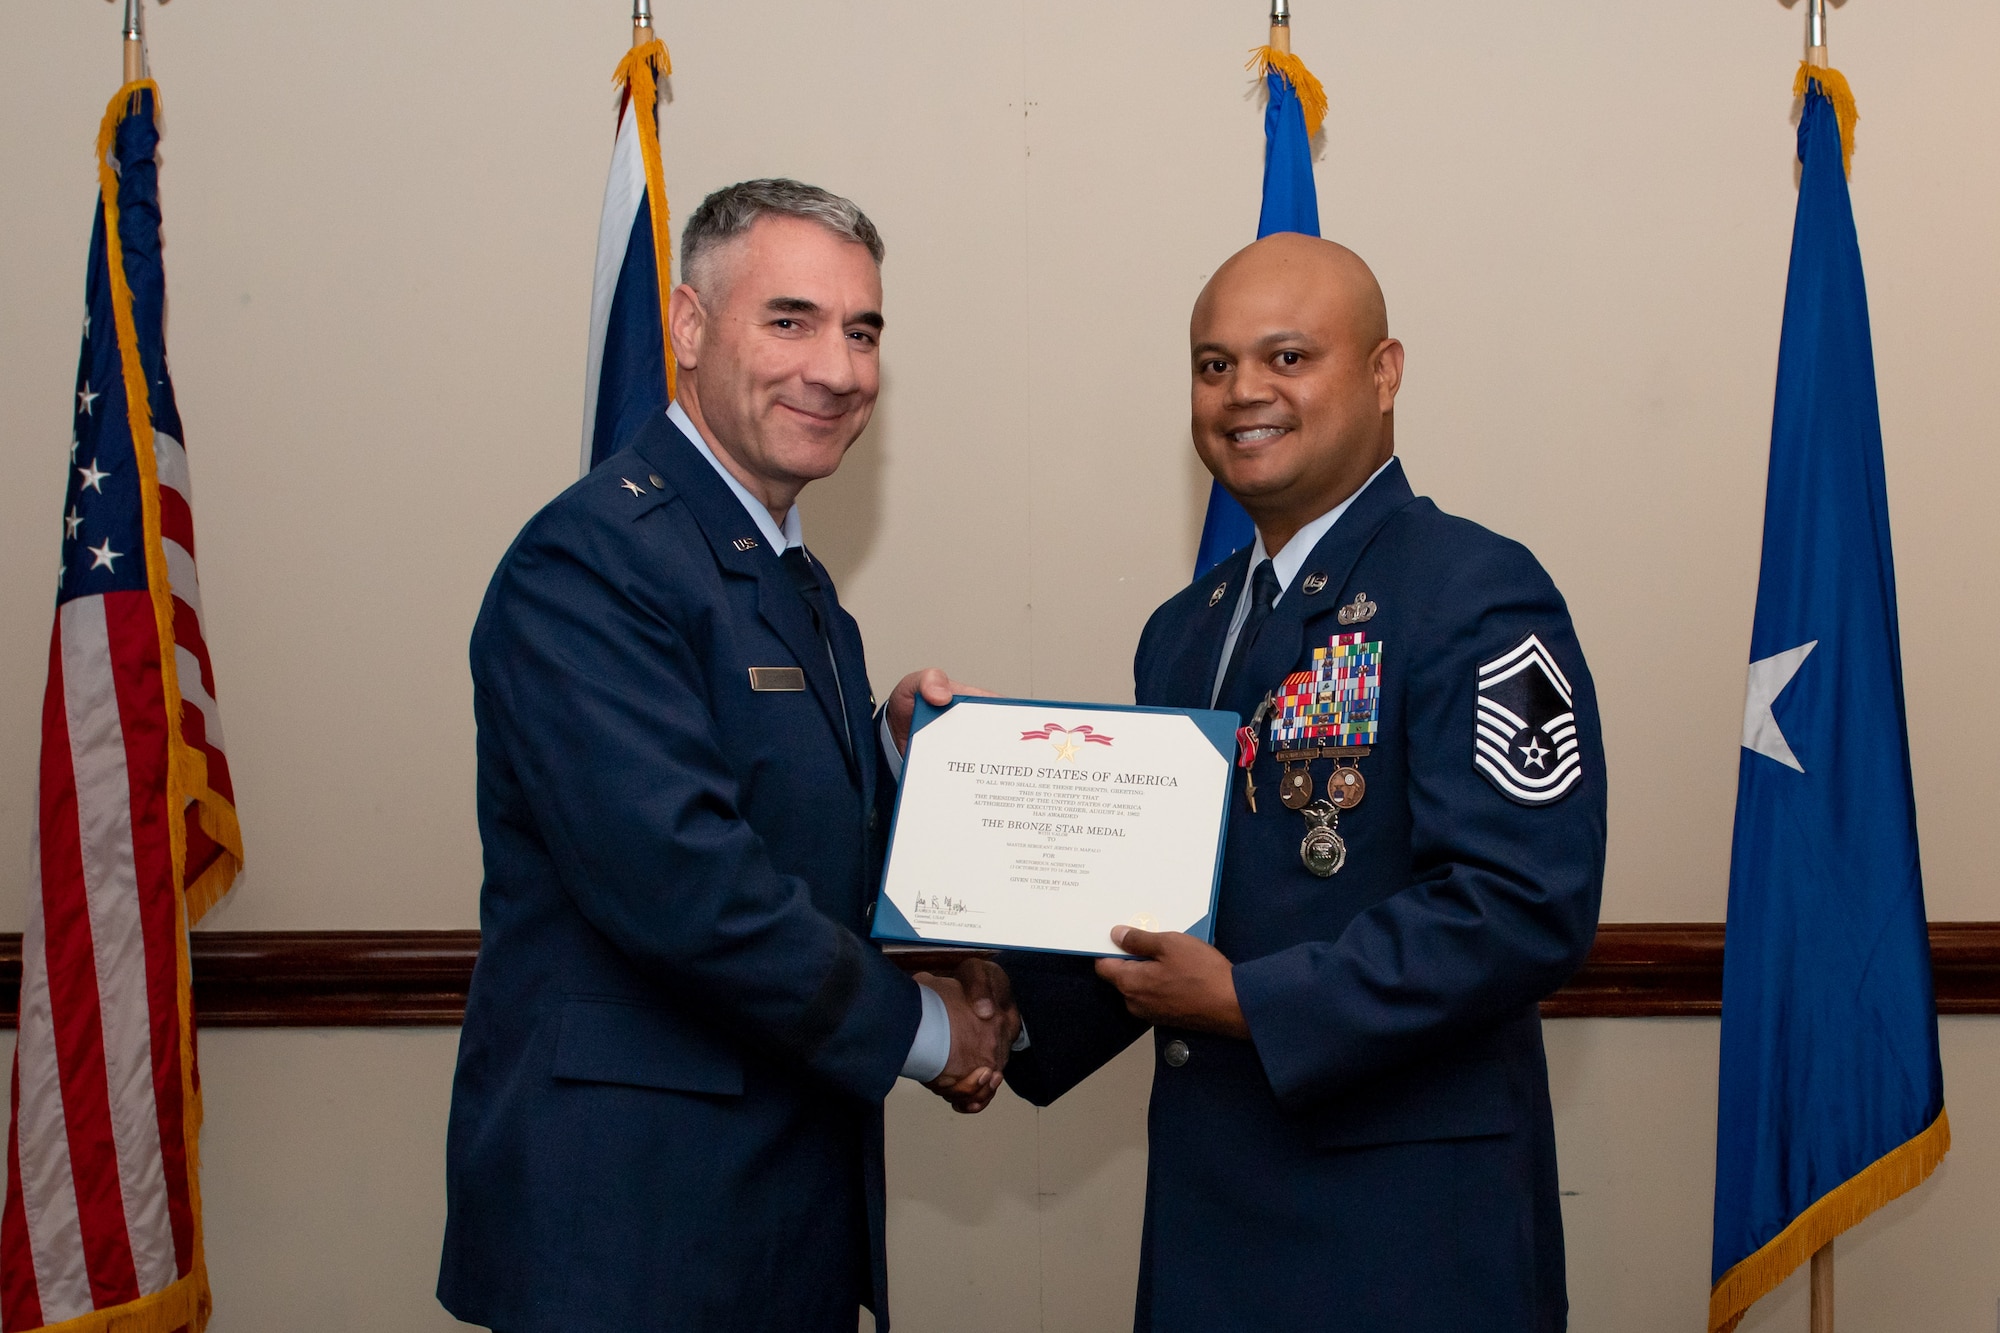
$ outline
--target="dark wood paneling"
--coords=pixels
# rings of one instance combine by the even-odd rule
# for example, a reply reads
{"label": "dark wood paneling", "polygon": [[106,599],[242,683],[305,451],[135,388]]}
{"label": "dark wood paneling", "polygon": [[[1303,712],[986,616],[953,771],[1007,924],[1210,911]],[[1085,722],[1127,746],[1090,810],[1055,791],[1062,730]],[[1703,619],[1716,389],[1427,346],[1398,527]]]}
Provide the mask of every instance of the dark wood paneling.
{"label": "dark wood paneling", "polygon": [[[193,937],[195,1001],[199,1022],[205,1027],[287,1027],[454,1026],[460,1021],[478,947],[477,931],[197,932]],[[1620,923],[1602,925],[1588,961],[1571,982],[1542,1005],[1547,1018],[1712,1016],[1720,1012],[1723,927],[1707,923]],[[2000,922],[1949,922],[1930,926],[1935,984],[1940,1014],[2000,1014]],[[0,934],[0,1027],[14,1026],[20,974],[20,936]],[[888,950],[906,970],[948,970],[966,951],[894,945]]]}
{"label": "dark wood paneling", "polygon": [[[1601,925],[1586,963],[1564,988],[1542,1003],[1544,1018],[1599,1017],[1660,1017],[1714,1015],[1720,1012],[1723,944],[1723,926],[1709,923],[1621,923]],[[2000,925],[1996,925],[1996,943],[2000,943]]]}

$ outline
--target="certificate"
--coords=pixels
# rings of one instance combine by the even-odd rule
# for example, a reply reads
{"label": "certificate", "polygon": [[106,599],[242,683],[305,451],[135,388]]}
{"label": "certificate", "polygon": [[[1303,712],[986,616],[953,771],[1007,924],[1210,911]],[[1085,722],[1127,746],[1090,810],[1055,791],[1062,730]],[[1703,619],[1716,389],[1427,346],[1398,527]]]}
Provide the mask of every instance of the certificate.
{"label": "certificate", "polygon": [[873,928],[875,938],[1094,955],[1116,955],[1108,933],[1119,923],[1210,938],[1227,814],[1234,735],[1239,718],[1224,712],[960,697],[942,711],[918,701]]}

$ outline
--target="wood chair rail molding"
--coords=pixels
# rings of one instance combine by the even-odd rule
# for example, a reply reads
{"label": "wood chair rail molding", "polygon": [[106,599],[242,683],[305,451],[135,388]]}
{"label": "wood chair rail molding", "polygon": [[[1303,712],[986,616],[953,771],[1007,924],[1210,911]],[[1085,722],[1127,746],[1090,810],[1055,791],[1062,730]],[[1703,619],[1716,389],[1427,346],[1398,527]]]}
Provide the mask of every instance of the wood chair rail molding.
{"label": "wood chair rail molding", "polygon": [[[196,1014],[203,1027],[354,1027],[455,1026],[460,1023],[479,940],[478,931],[195,932],[192,938]],[[1601,926],[1587,961],[1569,983],[1541,1004],[1544,1018],[1715,1016],[1720,1012],[1723,930],[1719,923],[1609,923]],[[1930,927],[1934,982],[1940,1014],[2000,1014],[2000,922],[1934,922]],[[0,1028],[16,1024],[20,974],[20,935],[0,935]],[[887,951],[906,970],[947,970],[964,951],[892,945]]]}

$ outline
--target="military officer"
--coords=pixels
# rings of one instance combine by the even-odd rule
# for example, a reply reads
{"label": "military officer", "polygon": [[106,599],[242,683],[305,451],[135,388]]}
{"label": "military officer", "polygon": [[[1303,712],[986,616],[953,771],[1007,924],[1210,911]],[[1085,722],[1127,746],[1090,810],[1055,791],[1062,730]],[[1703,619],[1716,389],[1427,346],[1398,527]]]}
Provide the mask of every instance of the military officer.
{"label": "military officer", "polygon": [[668,323],[681,374],[675,404],[529,522],[495,572],[473,634],[479,820],[485,856],[481,949],[468,1000],[452,1100],[447,1157],[448,1216],[438,1295],[454,1316],[511,1333],[630,1333],[634,1329],[852,1333],[864,1304],[886,1329],[882,1100],[899,1074],[928,1082],[971,1111],[993,1096],[1017,1023],[975,965],[964,972],[987,999],[969,1000],[956,979],[908,978],[865,941],[892,785],[877,734],[905,741],[917,689],[942,704],[954,688],[940,671],[908,676],[874,717],[859,631],[803,542],[795,497],[807,482],[831,474],[868,421],[878,388],[882,243],[852,202],[793,181],[759,180],[717,191],[689,219]]}
{"label": "military officer", "polygon": [[1009,1085],[1038,1105],[1056,1099],[1151,1026],[1156,1059],[1137,1329],[1158,1331],[1335,1328],[1347,1333],[1545,1333],[1565,1327],[1567,1310],[1554,1140],[1537,1003],[1579,966],[1595,933],[1605,846],[1605,776],[1593,687],[1562,596],[1527,549],[1415,496],[1394,453],[1393,408],[1405,364],[1373,275],[1355,254],[1321,239],[1286,233],[1261,240],[1220,267],[1198,299],[1191,322],[1193,439],[1204,464],[1255,520],[1256,540],[1165,603],[1145,627],[1135,661],[1139,704],[1228,708],[1245,718],[1212,947],[1184,935],[1116,927],[1111,938],[1131,957],[1099,960],[1093,973],[1047,957],[1007,959],[1032,1044],[1007,1069]]}

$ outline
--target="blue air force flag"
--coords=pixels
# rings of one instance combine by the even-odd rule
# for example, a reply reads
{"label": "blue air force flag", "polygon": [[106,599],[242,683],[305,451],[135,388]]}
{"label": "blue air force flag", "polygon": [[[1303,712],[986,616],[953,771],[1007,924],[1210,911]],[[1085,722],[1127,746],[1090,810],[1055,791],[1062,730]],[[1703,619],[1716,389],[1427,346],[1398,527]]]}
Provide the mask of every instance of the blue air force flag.
{"label": "blue air force flag", "polygon": [[1751,1304],[1835,1235],[1926,1177],[1948,1147],[1905,715],[1884,464],[1862,267],[1843,163],[1853,104],[1837,71],[1811,69],[1798,138],[1802,172],[1780,347],[1760,576],[1750,649],[1726,928],[1710,1329],[1731,1329]]}
{"label": "blue air force flag", "polygon": [[[1263,69],[1268,94],[1265,118],[1266,153],[1257,239],[1283,231],[1320,236],[1315,182],[1310,153],[1310,137],[1325,115],[1326,99],[1320,84],[1295,56],[1266,47],[1254,57]],[[1217,483],[1212,484],[1195,566],[1197,579],[1238,549],[1250,544],[1255,533],[1249,515]]]}

